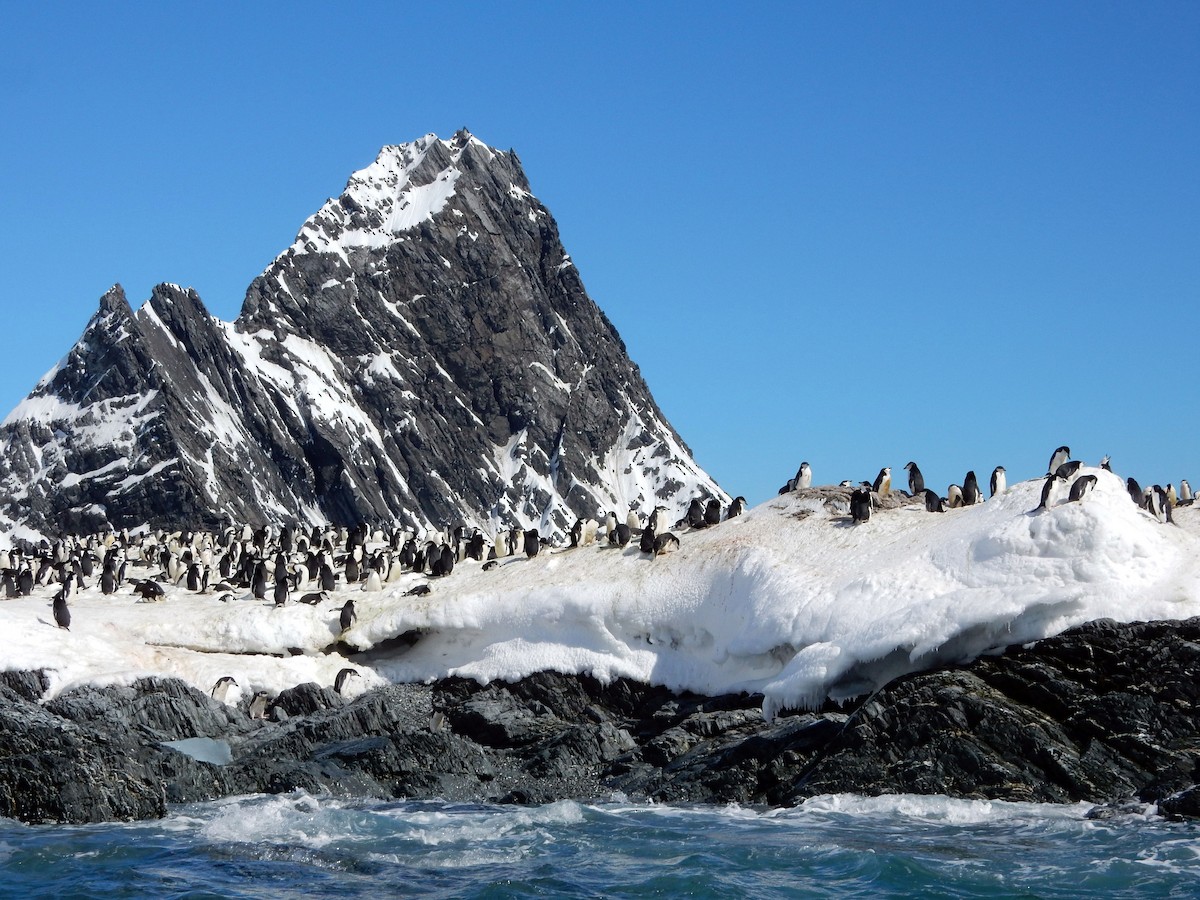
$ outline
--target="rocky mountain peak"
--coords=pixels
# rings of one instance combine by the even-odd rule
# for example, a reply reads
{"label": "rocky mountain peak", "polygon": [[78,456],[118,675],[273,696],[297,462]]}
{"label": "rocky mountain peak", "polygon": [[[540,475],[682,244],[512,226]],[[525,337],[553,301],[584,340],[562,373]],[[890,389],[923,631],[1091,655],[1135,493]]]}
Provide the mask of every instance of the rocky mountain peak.
{"label": "rocky mountain peak", "polygon": [[[35,417],[52,429],[35,437],[0,436],[0,488],[11,482],[10,518],[24,515],[20,480],[45,478],[34,443],[62,456],[63,466],[30,519],[51,530],[56,517],[124,525],[179,522],[180,511],[209,523],[225,517],[255,522],[400,521],[414,525],[476,524],[489,530],[516,525],[562,534],[576,518],[664,505],[679,514],[694,495],[723,497],[659,410],[611,323],[588,296],[548,210],[534,197],[516,155],[488,147],[464,129],[446,141],[431,135],[386,148],[304,223],[295,241],[251,284],[238,320],[228,325],[211,317],[194,291],[162,284],[135,314],[118,286],[107,292],[81,341],[39,390],[80,409],[21,404],[13,421]],[[108,453],[96,469],[82,469],[74,450],[87,432],[80,424],[96,402],[139,411],[122,425],[121,460]],[[148,479],[170,498],[171,507],[124,500],[131,486]],[[4,466],[13,442],[24,444],[19,464]]]}

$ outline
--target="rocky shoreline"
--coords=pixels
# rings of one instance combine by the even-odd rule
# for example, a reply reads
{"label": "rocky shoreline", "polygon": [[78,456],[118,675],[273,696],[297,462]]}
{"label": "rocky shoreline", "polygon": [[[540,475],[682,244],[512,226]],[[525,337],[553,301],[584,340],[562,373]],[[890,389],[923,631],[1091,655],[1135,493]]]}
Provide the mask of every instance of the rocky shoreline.
{"label": "rocky shoreline", "polygon": [[666,802],[789,806],[823,793],[917,793],[1019,801],[1097,804],[1091,815],[1114,815],[1129,803],[1155,803],[1163,815],[1200,817],[1200,680],[1200,618],[1181,621],[1123,624],[1102,619],[1037,643],[956,667],[909,675],[854,703],[763,720],[760,696],[701,697],[623,680],[604,685],[590,677],[540,673],[514,683],[481,684],[456,678],[375,689],[349,701],[327,688],[308,683],[279,694],[269,719],[251,719],[246,703],[230,708],[176,679],[146,678],[128,686],[81,686],[44,701],[48,680],[43,672],[0,672],[0,815],[33,824],[159,818],[171,804],[261,792],[305,791],[345,796],[521,803],[624,796]]}

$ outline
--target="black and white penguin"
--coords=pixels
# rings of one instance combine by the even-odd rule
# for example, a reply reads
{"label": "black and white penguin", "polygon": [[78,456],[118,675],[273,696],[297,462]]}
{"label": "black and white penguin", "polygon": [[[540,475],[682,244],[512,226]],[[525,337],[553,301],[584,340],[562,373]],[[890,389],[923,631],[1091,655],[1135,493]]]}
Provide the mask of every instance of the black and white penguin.
{"label": "black and white penguin", "polygon": [[1055,470],[1055,474],[1062,480],[1067,481],[1073,478],[1082,466],[1082,462],[1078,460],[1066,461]]}
{"label": "black and white penguin", "polygon": [[908,487],[910,495],[915,496],[922,495],[925,491],[925,486],[923,476],[918,466],[914,461],[910,461],[904,467],[908,474]]}
{"label": "black and white penguin", "polygon": [[269,701],[269,693],[263,689],[255,693],[250,703],[248,712],[251,719],[260,719],[264,720],[267,718]]}
{"label": "black and white penguin", "polygon": [[653,553],[656,534],[655,530],[653,526],[648,525],[642,532],[639,544],[639,550],[643,553]]}
{"label": "black and white penguin", "polygon": [[614,529],[609,535],[608,539],[611,546],[623,548],[630,542],[632,534],[630,528],[624,523],[617,523]]}
{"label": "black and white penguin", "polygon": [[161,586],[156,582],[150,579],[145,579],[134,586],[133,591],[142,597],[143,601],[150,602],[158,601],[165,598],[165,592]]}
{"label": "black and white penguin", "polygon": [[1061,465],[1068,461],[1071,452],[1068,446],[1063,445],[1057,448],[1052,454],[1047,471],[1048,475],[1056,472]]}
{"label": "black and white penguin", "polygon": [[1094,488],[1098,480],[1096,475],[1086,474],[1078,478],[1072,483],[1069,494],[1069,502],[1077,502],[1082,500],[1084,496]]}
{"label": "black and white penguin", "polygon": [[510,553],[508,535],[507,529],[501,529],[496,532],[494,543],[494,549],[496,558],[506,558]]}
{"label": "black and white penguin", "polygon": [[956,484],[952,484],[948,486],[946,500],[946,506],[951,509],[962,507],[964,504],[964,499],[962,487]]}
{"label": "black and white penguin", "polygon": [[738,495],[731,503],[727,514],[727,518],[733,518],[743,514],[746,506],[746,501],[744,497]]}
{"label": "black and white penguin", "polygon": [[339,626],[343,632],[347,630],[353,625],[356,620],[357,616],[353,599],[348,599],[341,609],[339,619]]}
{"label": "black and white penguin", "polygon": [[1050,473],[1045,476],[1045,480],[1041,494],[1039,504],[1035,509],[1035,511],[1048,508],[1052,498],[1053,491],[1055,486],[1060,480],[1056,474]]}
{"label": "black and white penguin", "polygon": [[856,523],[865,522],[869,520],[871,514],[872,500],[870,491],[865,489],[860,488],[853,491],[850,500],[850,510],[852,521]]}
{"label": "black and white penguin", "polygon": [[334,685],[334,691],[340,695],[343,694],[347,684],[347,680],[351,678],[361,678],[361,673],[357,670],[351,667],[346,667],[339,670],[335,678]]}
{"label": "black and white penguin", "polygon": [[693,498],[690,502],[684,521],[689,527],[697,529],[705,527],[704,506],[699,498]]}
{"label": "black and white penguin", "polygon": [[1173,507],[1178,503],[1178,495],[1172,483],[1168,483],[1166,490],[1167,497],[1170,506]]}
{"label": "black and white penguin", "polygon": [[872,485],[872,490],[877,494],[881,496],[889,496],[891,487],[890,467],[883,467],[876,477]]}
{"label": "black and white penguin", "polygon": [[523,535],[523,547],[526,557],[531,559],[537,556],[540,548],[540,532],[536,529],[527,529]]}
{"label": "black and white penguin", "polygon": [[62,629],[69,631],[71,616],[67,602],[71,589],[71,582],[69,581],[62,585],[60,589],[55,595],[52,602],[53,615],[57,626]]}
{"label": "black and white penguin", "polygon": [[1005,492],[1006,488],[1006,469],[1002,466],[996,466],[991,475],[990,480],[990,496],[994,498],[997,495]]}
{"label": "black and white penguin", "polygon": [[652,555],[654,558],[678,550],[680,546],[680,541],[678,537],[670,532],[666,532],[655,537],[653,542]]}
{"label": "black and white penguin", "polygon": [[408,596],[419,597],[428,596],[431,592],[431,588],[429,584],[419,584],[404,593],[403,596]]}
{"label": "black and white penguin", "polygon": [[240,687],[233,676],[221,676],[214,685],[210,692],[212,698],[227,705],[236,705],[238,697],[240,696]]}
{"label": "black and white penguin", "polygon": [[963,504],[967,506],[974,505],[980,502],[982,498],[974,471],[970,470],[966,475],[961,489]]}
{"label": "black and white penguin", "polygon": [[667,508],[664,506],[657,506],[650,515],[649,522],[649,527],[653,529],[657,535],[663,533],[669,530],[671,524],[668,519],[667,514]]}
{"label": "black and white penguin", "polygon": [[1130,477],[1126,480],[1127,491],[1134,503],[1141,508],[1145,508],[1145,495],[1142,488],[1134,478]]}
{"label": "black and white penguin", "polygon": [[312,592],[303,594],[299,599],[299,603],[315,606],[329,600],[328,592],[323,591],[319,592]]}
{"label": "black and white penguin", "polygon": [[807,461],[803,461],[793,481],[793,489],[798,491],[812,487],[812,473],[810,465]]}
{"label": "black and white penguin", "polygon": [[937,493],[929,489],[925,489],[923,493],[925,502],[925,507],[928,512],[936,512],[941,513],[945,511],[945,505],[943,499],[939,497]]}
{"label": "black and white penguin", "polygon": [[719,524],[721,519],[721,506],[720,501],[714,498],[709,500],[705,506],[704,519],[705,526],[710,526]]}
{"label": "black and white penguin", "polygon": [[1099,465],[1100,468],[1106,471],[1111,472],[1110,456],[1106,454],[1102,459]]}
{"label": "black and white penguin", "polygon": [[111,560],[106,560],[103,567],[100,580],[101,591],[103,595],[110,595],[116,592],[117,588],[117,580],[115,567]]}
{"label": "black and white penguin", "polygon": [[290,598],[290,591],[286,577],[275,580],[273,595],[274,607],[280,607],[285,606]]}
{"label": "black and white penguin", "polygon": [[1180,483],[1178,493],[1179,505],[1188,505],[1192,503],[1194,499],[1191,487],[1187,479],[1183,479]]}

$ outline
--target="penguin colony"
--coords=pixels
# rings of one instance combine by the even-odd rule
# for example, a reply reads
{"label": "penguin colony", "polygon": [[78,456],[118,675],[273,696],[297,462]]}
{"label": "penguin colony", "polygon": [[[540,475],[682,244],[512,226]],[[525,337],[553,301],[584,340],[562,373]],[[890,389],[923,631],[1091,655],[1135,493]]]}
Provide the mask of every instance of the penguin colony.
{"label": "penguin colony", "polygon": [[[219,603],[253,599],[276,608],[299,602],[328,610],[340,636],[353,627],[359,617],[354,598],[335,603],[331,593],[348,588],[377,593],[406,575],[417,574],[430,579],[406,591],[403,597],[426,597],[434,591],[431,581],[451,576],[456,564],[471,558],[490,570],[519,555],[531,559],[542,553],[589,546],[624,548],[634,542],[651,560],[680,548],[678,531],[708,528],[745,512],[746,500],[739,496],[724,512],[719,501],[694,499],[684,518],[670,523],[665,506],[654,509],[645,524],[633,509],[621,520],[611,511],[601,519],[579,519],[569,533],[569,547],[555,547],[536,529],[505,528],[492,537],[466,526],[418,532],[410,528],[373,529],[363,523],[356,527],[227,527],[219,533],[189,532],[131,534],[128,530],[39,542],[17,541],[14,549],[0,551],[0,597],[13,598],[32,595],[35,589],[55,589],[50,603],[54,626],[70,631],[72,592],[98,585],[103,596],[132,597],[138,602],[160,602],[168,596],[164,585],[214,597]],[[222,676],[210,691],[212,698],[238,706],[244,691],[232,676]],[[243,703],[252,718],[266,719],[272,716],[271,697],[262,690],[250,693]],[[340,670],[333,686],[340,695],[352,678],[358,680],[362,673],[351,667]]]}
{"label": "penguin colony", "polygon": [[[1084,462],[1070,459],[1071,449],[1064,444],[1052,452],[1044,480],[1040,503],[1033,512],[1044,510],[1058,502],[1081,502],[1095,486],[1098,479],[1094,474],[1079,474]],[[903,467],[907,473],[908,491],[898,491],[905,497],[922,499],[928,512],[939,513],[984,502],[984,497],[974,470],[967,471],[961,484],[949,484],[944,496],[926,487],[923,475],[916,462],[910,461]],[[1194,496],[1187,480],[1181,480],[1178,492],[1171,483],[1164,489],[1159,484],[1143,489],[1134,478],[1127,478],[1127,485],[1131,500],[1162,523],[1172,522],[1172,508],[1193,504]],[[891,468],[884,466],[872,481],[842,481],[839,486],[849,490],[848,509],[851,523],[857,524],[868,522],[880,499],[892,495]],[[810,488],[812,484],[812,471],[809,462],[803,462],[795,477],[788,480],[777,492],[781,495]],[[995,466],[989,480],[989,496],[994,497],[1008,490],[1005,466]],[[1101,460],[1100,467],[1111,472],[1109,456]]]}

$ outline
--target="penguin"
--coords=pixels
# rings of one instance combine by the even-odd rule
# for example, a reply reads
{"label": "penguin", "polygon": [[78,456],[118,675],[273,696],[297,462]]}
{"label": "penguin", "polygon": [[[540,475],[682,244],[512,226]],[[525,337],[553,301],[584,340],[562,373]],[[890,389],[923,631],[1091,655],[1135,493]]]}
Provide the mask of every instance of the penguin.
{"label": "penguin", "polygon": [[963,489],[955,483],[948,486],[947,493],[946,506],[952,509],[962,507],[964,503]]}
{"label": "penguin", "polygon": [[116,592],[117,588],[116,571],[110,559],[104,563],[101,575],[100,583],[102,594],[107,596]]}
{"label": "penguin", "polygon": [[1160,486],[1156,485],[1145,489],[1144,494],[1146,499],[1145,508],[1160,522],[1165,521],[1164,513],[1165,507],[1165,495]]}
{"label": "penguin", "polygon": [[214,685],[210,692],[212,698],[224,704],[236,706],[241,693],[240,687],[233,676],[221,676]]}
{"label": "penguin", "polygon": [[631,539],[632,533],[627,524],[623,523],[618,523],[613,531],[609,536],[609,541],[610,545],[621,548],[627,546]]}
{"label": "penguin", "polygon": [[1045,476],[1045,480],[1041,494],[1039,504],[1035,511],[1046,509],[1048,508],[1052,495],[1054,486],[1059,480],[1058,476],[1053,473],[1049,473]]}
{"label": "penguin", "polygon": [[737,496],[731,503],[727,514],[727,518],[733,518],[742,515],[745,510],[746,502],[744,496]]}
{"label": "penguin", "polygon": [[1127,491],[1135,504],[1142,508],[1145,506],[1145,496],[1141,487],[1134,478],[1130,477],[1126,480]]}
{"label": "penguin", "polygon": [[924,493],[925,507],[928,512],[936,512],[941,513],[945,511],[945,505],[943,500],[933,490],[925,489]]}
{"label": "penguin", "polygon": [[889,496],[891,488],[890,467],[883,467],[876,477],[872,485],[872,490],[880,496]]}
{"label": "penguin", "polygon": [[482,571],[491,571],[499,566],[499,562],[495,559],[491,559],[483,564],[482,568],[481,566]]}
{"label": "penguin", "polygon": [[251,719],[259,719],[264,720],[267,718],[269,694],[264,690],[260,690],[254,694],[250,704],[248,712]]}
{"label": "penguin", "polygon": [[429,584],[419,584],[404,593],[403,596],[408,596],[419,597],[428,596],[431,592],[431,588]]}
{"label": "penguin", "polygon": [[667,518],[667,510],[665,506],[657,506],[651,514],[648,527],[652,528],[656,534],[665,532],[669,529],[670,524]]}
{"label": "penguin", "polygon": [[501,529],[496,532],[494,543],[495,556],[498,558],[503,558],[510,555],[509,540],[508,530]]}
{"label": "penguin", "polygon": [[340,612],[339,620],[339,624],[342,631],[346,631],[353,625],[356,620],[357,616],[353,599],[349,599],[343,606]]}
{"label": "penguin", "polygon": [[1106,454],[1102,459],[1099,465],[1100,468],[1106,471],[1111,472],[1110,456]]}
{"label": "penguin", "polygon": [[1047,470],[1047,474],[1052,474],[1056,472],[1058,468],[1070,459],[1070,448],[1064,445],[1057,448],[1053,453]]}
{"label": "penguin", "polygon": [[55,595],[52,603],[53,615],[57,626],[61,629],[69,631],[69,627],[71,622],[71,617],[67,602],[70,591],[71,582],[67,581]]}
{"label": "penguin", "polygon": [[382,578],[379,572],[372,568],[368,573],[362,589],[369,592],[377,592],[382,591],[383,587]]}
{"label": "penguin", "polygon": [[680,545],[679,537],[670,532],[666,532],[658,535],[654,538],[652,550],[652,557],[657,559],[657,556],[669,553],[679,549]]}
{"label": "penguin", "polygon": [[344,693],[347,680],[352,677],[361,678],[361,673],[357,670],[351,667],[344,667],[337,673],[334,683],[334,691],[340,695]]}
{"label": "penguin", "polygon": [[328,592],[322,591],[320,592],[312,592],[304,594],[299,598],[299,602],[308,605],[315,606],[329,600]]}
{"label": "penguin", "polygon": [[852,521],[856,523],[866,522],[870,519],[872,502],[870,491],[861,488],[853,491],[850,500],[850,510]]}
{"label": "penguin", "polygon": [[1173,507],[1177,505],[1178,497],[1177,493],[1172,483],[1168,483],[1166,490],[1167,498],[1170,506]]}
{"label": "penguin", "polygon": [[274,606],[279,607],[285,606],[289,599],[290,592],[286,578],[279,578],[275,583],[273,594]]}
{"label": "penguin", "polygon": [[537,556],[540,548],[540,535],[538,529],[527,529],[523,535],[523,548],[527,558],[531,559]]}
{"label": "penguin", "polygon": [[165,593],[162,587],[156,582],[150,579],[147,579],[135,585],[134,592],[140,595],[145,602],[151,602],[161,600],[165,598]]}
{"label": "penguin", "polygon": [[974,471],[971,470],[966,473],[962,487],[962,496],[963,504],[967,506],[974,505],[981,501],[982,498]]}
{"label": "penguin", "polygon": [[642,532],[639,543],[639,550],[643,553],[653,553],[654,545],[656,534],[654,527],[649,524]]}
{"label": "penguin", "polygon": [[1069,494],[1069,502],[1077,502],[1082,500],[1084,496],[1094,488],[1098,480],[1096,475],[1087,474],[1079,477],[1072,483]]}
{"label": "penguin", "polygon": [[793,481],[795,491],[811,488],[812,484],[812,474],[810,466],[807,461],[803,461]]}
{"label": "penguin", "polygon": [[1006,489],[1006,469],[1002,466],[996,466],[991,475],[990,480],[990,496],[993,498],[999,494],[1004,493]]}
{"label": "penguin", "polygon": [[1189,482],[1184,478],[1180,483],[1178,493],[1179,505],[1188,505],[1192,503],[1194,498]]}
{"label": "penguin", "polygon": [[450,575],[453,571],[455,563],[456,555],[454,549],[448,544],[443,544],[438,555],[431,573],[433,575],[442,577]]}
{"label": "penguin", "polygon": [[719,524],[721,520],[721,505],[719,500],[715,499],[710,499],[705,506],[704,519],[705,526],[710,526]]}
{"label": "penguin", "polygon": [[1067,481],[1074,477],[1082,465],[1082,461],[1074,460],[1062,463],[1054,472],[1061,480]]}
{"label": "penguin", "polygon": [[918,466],[914,461],[910,461],[904,467],[908,474],[908,481],[909,493],[914,497],[925,493],[925,486],[923,476]]}

